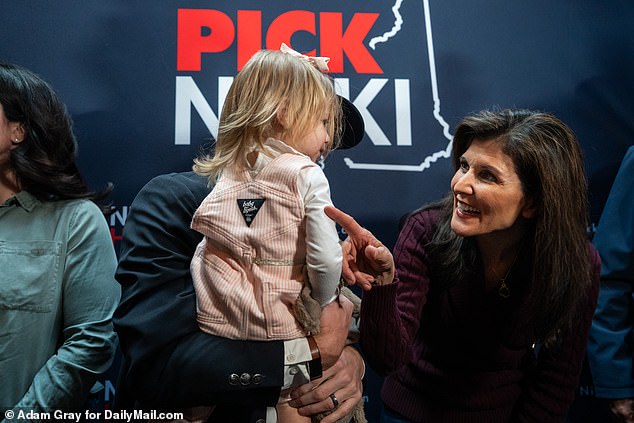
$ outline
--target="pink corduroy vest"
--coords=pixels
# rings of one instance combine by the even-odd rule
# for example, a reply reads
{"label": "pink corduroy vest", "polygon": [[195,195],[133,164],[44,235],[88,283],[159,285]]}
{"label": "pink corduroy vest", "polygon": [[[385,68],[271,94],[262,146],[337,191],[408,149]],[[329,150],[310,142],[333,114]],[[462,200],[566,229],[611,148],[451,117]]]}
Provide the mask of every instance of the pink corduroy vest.
{"label": "pink corduroy vest", "polygon": [[248,171],[235,172],[231,169],[226,170],[212,191],[201,204],[193,217],[192,228],[206,236],[195,251],[191,267],[197,299],[198,323],[203,331],[226,338],[259,340],[292,339],[305,336],[291,311],[305,280],[305,259],[306,255],[304,205],[298,186],[298,178],[301,169],[317,165],[304,156],[288,153],[275,157],[253,178]]}

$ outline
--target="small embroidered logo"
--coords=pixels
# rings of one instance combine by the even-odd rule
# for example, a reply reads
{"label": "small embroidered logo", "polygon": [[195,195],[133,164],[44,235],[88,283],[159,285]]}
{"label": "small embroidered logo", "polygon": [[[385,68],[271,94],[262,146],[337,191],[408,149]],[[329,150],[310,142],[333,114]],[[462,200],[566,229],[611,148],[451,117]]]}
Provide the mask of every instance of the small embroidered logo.
{"label": "small embroidered logo", "polygon": [[238,206],[246,224],[250,227],[257,214],[264,203],[265,199],[237,199]]}

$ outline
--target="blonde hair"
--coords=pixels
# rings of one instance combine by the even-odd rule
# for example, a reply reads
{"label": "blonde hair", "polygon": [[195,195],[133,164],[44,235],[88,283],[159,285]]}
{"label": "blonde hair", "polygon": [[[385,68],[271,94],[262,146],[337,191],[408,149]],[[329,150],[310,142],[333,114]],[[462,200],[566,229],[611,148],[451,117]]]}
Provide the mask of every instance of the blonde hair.
{"label": "blonde hair", "polygon": [[[209,177],[213,182],[227,166],[237,166],[238,170],[247,168],[247,154],[254,150],[265,153],[264,142],[270,137],[277,137],[294,148],[298,139],[312,129],[325,114],[329,115],[328,134],[331,140],[338,140],[341,132],[341,105],[330,78],[322,73],[306,60],[279,51],[261,50],[253,56],[236,76],[229,90],[221,113],[217,140],[212,155],[206,154],[195,159],[193,168],[196,173]],[[284,125],[279,121],[280,116],[284,118]]]}

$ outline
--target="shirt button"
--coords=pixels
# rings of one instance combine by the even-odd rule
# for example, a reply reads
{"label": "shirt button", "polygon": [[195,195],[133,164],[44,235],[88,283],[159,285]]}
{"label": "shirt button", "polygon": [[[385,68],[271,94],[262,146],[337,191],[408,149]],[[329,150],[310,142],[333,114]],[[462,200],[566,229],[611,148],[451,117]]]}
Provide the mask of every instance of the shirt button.
{"label": "shirt button", "polygon": [[263,376],[260,374],[255,374],[254,376],[253,374],[252,382],[256,385],[261,383],[263,379]]}
{"label": "shirt button", "polygon": [[238,385],[240,382],[240,376],[234,373],[229,376],[229,384],[232,385]]}
{"label": "shirt button", "polygon": [[296,358],[294,354],[289,354],[287,357],[287,362],[291,363],[295,361]]}
{"label": "shirt button", "polygon": [[258,423],[266,423],[264,419],[259,419],[255,422]]}
{"label": "shirt button", "polygon": [[293,366],[289,368],[289,373],[292,375],[296,375],[299,371],[298,367],[297,366]]}
{"label": "shirt button", "polygon": [[250,384],[251,382],[251,375],[247,373],[243,373],[240,377],[240,383],[245,386]]}

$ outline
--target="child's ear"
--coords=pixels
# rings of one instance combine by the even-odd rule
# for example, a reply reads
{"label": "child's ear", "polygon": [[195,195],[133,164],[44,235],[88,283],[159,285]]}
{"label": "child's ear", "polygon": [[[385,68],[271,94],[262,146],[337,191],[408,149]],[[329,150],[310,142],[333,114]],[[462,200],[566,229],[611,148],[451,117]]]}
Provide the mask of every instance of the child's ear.
{"label": "child's ear", "polygon": [[288,123],[286,117],[286,108],[283,108],[279,109],[276,115],[277,121],[282,128],[284,129],[288,129]]}

